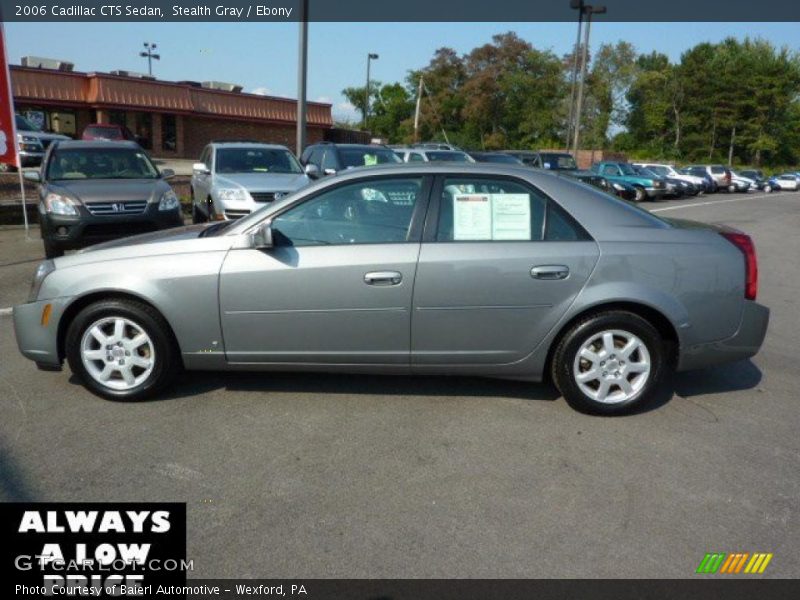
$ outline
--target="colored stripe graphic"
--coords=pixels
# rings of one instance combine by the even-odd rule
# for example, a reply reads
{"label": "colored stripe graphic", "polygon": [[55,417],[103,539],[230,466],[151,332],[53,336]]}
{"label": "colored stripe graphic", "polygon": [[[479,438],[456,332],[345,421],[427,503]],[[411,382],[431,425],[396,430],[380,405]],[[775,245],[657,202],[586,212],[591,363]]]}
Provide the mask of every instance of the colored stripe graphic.
{"label": "colored stripe graphic", "polygon": [[731,574],[738,573],[743,567],[750,553],[733,553],[728,555],[727,559],[720,570],[720,573],[726,573]]}
{"label": "colored stripe graphic", "polygon": [[773,557],[773,553],[754,553],[750,561],[744,570],[744,573],[760,574],[764,572],[767,566]]}
{"label": "colored stripe graphic", "polygon": [[712,574],[716,573],[726,556],[726,553],[707,553],[696,570],[696,573]]}

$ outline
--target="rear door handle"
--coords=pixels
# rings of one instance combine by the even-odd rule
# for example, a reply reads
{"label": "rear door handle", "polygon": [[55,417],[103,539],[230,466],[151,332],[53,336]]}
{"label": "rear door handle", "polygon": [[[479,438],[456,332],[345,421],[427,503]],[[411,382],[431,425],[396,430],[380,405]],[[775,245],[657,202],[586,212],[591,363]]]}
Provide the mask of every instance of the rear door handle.
{"label": "rear door handle", "polygon": [[369,285],[386,286],[399,285],[402,281],[402,273],[395,271],[382,271],[378,272],[369,272],[364,275],[364,282]]}
{"label": "rear door handle", "polygon": [[569,274],[569,268],[564,265],[542,265],[533,267],[530,272],[531,276],[536,279],[547,280],[562,280],[567,278]]}

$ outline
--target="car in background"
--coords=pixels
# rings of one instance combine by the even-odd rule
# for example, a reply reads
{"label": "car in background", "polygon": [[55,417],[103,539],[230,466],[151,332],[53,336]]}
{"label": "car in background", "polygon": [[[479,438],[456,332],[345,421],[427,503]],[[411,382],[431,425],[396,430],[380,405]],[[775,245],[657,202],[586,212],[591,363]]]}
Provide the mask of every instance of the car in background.
{"label": "car in background", "polygon": [[691,167],[685,167],[677,169],[678,173],[685,175],[690,175],[698,178],[702,178],[705,183],[704,189],[706,193],[715,193],[719,191],[719,186],[717,182],[706,169],[705,167],[699,166],[695,166]]}
{"label": "car in background", "polygon": [[794,173],[786,173],[775,177],[773,181],[778,185],[781,190],[795,191],[800,189],[800,181],[798,180],[798,176]]}
{"label": "car in background", "polygon": [[482,152],[472,151],[467,153],[477,162],[488,162],[492,163],[525,166],[523,162],[517,158],[509,154],[500,152]]}
{"label": "car in background", "polygon": [[190,187],[192,202],[192,219],[194,223],[240,218],[309,184],[310,180],[291,151],[285,146],[246,141],[215,141],[205,146],[199,162],[194,164]]}
{"label": "car in background", "polygon": [[119,401],[133,401],[160,395],[181,370],[329,371],[363,373],[488,376],[527,381],[552,380],[570,404],[581,411],[611,415],[639,409],[658,396],[672,369],[683,371],[746,359],[758,352],[768,327],[769,309],[757,302],[757,260],[752,238],[741,232],[690,221],[664,219],[562,176],[537,170],[492,164],[435,163],[359,169],[328,178],[237,221],[191,226],[114,243],[38,265],[28,301],[12,309],[17,342],[22,354],[45,369],[60,370],[65,359],[76,378],[96,395]]}
{"label": "car in background", "polygon": [[574,158],[570,153],[564,152],[544,152],[538,151],[531,154],[529,158],[529,166],[549,170],[556,170],[561,171],[565,170],[570,171],[578,170],[578,166]]}
{"label": "car in background", "polygon": [[730,169],[732,183],[735,187],[735,191],[741,193],[745,193],[751,190],[749,189],[754,189],[755,183],[753,180],[741,176],[734,171]]}
{"label": "car in background", "polygon": [[62,256],[65,250],[80,248],[112,239],[184,225],[179,199],[165,180],[175,174],[170,170],[159,171],[144,151],[134,142],[104,142],[61,141],[51,144],[40,170],[24,172],[26,178],[39,184],[39,219],[46,258]]}
{"label": "car in background", "polygon": [[761,170],[752,170],[748,169],[748,170],[739,171],[739,176],[752,180],[754,189],[768,193],[772,192],[774,189],[774,185],[770,182],[770,178],[765,177]]}
{"label": "car in background", "polygon": [[403,162],[459,162],[468,163],[477,162],[468,153],[458,150],[440,150],[415,147],[395,148],[392,150],[401,158]]}
{"label": "car in background", "polygon": [[635,200],[636,190],[631,186],[620,181],[611,182],[603,176],[584,170],[562,170],[557,173],[561,176],[568,177],[593,186],[605,192],[629,201]]}
{"label": "car in background", "polygon": [[666,187],[666,192],[664,196],[670,198],[680,198],[686,195],[696,195],[697,189],[691,184],[685,181],[661,176],[649,169],[638,165],[632,165],[638,175],[649,178],[655,181],[661,179]]}
{"label": "car in background", "polygon": [[636,191],[635,202],[641,202],[647,199],[656,200],[663,198],[667,192],[666,183],[660,178],[643,176],[638,174],[631,163],[610,161],[603,161],[592,165],[591,171],[599,174],[605,177],[612,182],[617,181],[628,184],[634,187]]}
{"label": "car in background", "polygon": [[539,154],[533,151],[521,150],[502,150],[501,152],[512,156],[516,158],[521,161],[524,165],[529,166],[534,166],[535,157]]}
{"label": "car in background", "polygon": [[411,145],[411,147],[418,148],[434,150],[461,150],[461,148],[455,145],[445,142],[419,142]]}
{"label": "car in background", "polygon": [[662,178],[673,179],[684,181],[693,185],[696,189],[698,194],[703,193],[707,191],[707,181],[705,177],[686,173],[682,173],[675,169],[674,165],[661,163],[638,163],[634,163],[634,165],[646,168]]}
{"label": "car in background", "polygon": [[139,139],[126,126],[115,124],[106,124],[94,123],[86,126],[82,132],[81,139],[85,141],[133,141],[139,143]]}
{"label": "car in background", "polygon": [[[37,128],[29,121],[21,115],[15,114],[15,124],[17,132],[17,140],[20,163],[22,167],[31,167],[40,165],[50,144],[56,141],[63,141],[72,139],[67,136],[59,134],[45,132]],[[2,165],[7,169],[13,169],[4,165]]]}
{"label": "car in background", "polygon": [[343,144],[328,142],[322,142],[307,147],[303,152],[300,158],[300,162],[308,176],[312,179],[332,175],[344,170],[357,167],[372,166],[402,162],[401,158],[391,148],[381,145],[359,144]]}
{"label": "car in background", "polygon": [[726,167],[718,164],[712,165],[692,165],[688,167],[693,174],[697,171],[702,171],[710,176],[715,182],[717,189],[725,190],[731,192],[741,191],[741,185],[737,185],[733,180],[730,170]]}

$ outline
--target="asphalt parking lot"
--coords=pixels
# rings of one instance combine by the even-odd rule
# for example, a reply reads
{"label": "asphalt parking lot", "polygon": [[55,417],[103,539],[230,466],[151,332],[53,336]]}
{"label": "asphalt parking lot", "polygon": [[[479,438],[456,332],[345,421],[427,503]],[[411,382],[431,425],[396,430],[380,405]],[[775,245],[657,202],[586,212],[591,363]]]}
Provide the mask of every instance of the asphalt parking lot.
{"label": "asphalt parking lot", "polygon": [[[115,404],[90,395],[68,373],[41,373],[17,352],[10,315],[0,312],[0,501],[187,501],[189,558],[194,559],[194,577],[565,577],[691,577],[706,552],[774,552],[766,577],[800,577],[800,401],[797,393],[800,280],[800,193],[720,195],[645,205],[662,215],[731,224],[753,235],[760,258],[760,301],[773,310],[765,347],[752,361],[675,376],[657,407],[621,419],[591,417],[575,413],[549,385],[462,378],[404,378],[293,374],[187,374],[167,398],[140,404]],[[0,308],[25,300],[30,277],[42,251],[40,240],[28,241],[20,229],[0,230]]]}

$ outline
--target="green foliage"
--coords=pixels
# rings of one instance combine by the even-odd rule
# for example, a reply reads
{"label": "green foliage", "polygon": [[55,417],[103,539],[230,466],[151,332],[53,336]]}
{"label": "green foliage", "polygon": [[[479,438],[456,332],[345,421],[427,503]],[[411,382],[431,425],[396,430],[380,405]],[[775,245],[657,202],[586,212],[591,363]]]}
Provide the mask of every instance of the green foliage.
{"label": "green foliage", "polygon": [[[675,65],[662,53],[638,54],[630,43],[602,44],[588,60],[582,119],[581,146],[622,151],[633,157],[679,161],[716,161],[759,166],[796,164],[800,158],[800,57],[786,49],[776,49],[768,41],[730,38],[716,44],[701,43],[686,51]],[[393,143],[412,142],[415,106],[420,77],[424,82],[418,140],[445,140],[465,147],[490,149],[563,147],[569,103],[572,53],[559,58],[510,32],[493,36],[491,41],[461,56],[451,48],[439,48],[425,68],[409,72],[405,82],[386,84],[371,82],[369,130]],[[365,87],[343,89],[343,94],[363,114]]]}

